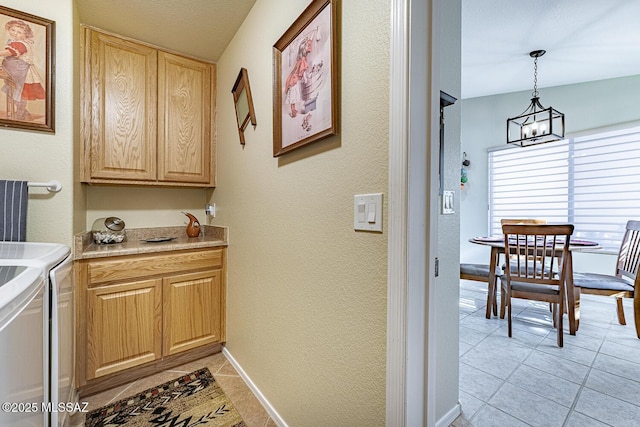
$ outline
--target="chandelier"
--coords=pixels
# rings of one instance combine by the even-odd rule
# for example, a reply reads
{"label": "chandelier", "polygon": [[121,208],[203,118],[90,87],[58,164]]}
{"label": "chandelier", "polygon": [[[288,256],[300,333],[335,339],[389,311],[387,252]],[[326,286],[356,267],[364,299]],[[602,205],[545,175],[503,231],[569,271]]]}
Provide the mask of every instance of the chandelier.
{"label": "chandelier", "polygon": [[540,104],[537,87],[537,66],[538,58],[545,54],[546,50],[536,50],[529,53],[534,60],[534,87],[530,104],[526,110],[516,117],[507,119],[507,143],[521,146],[522,147],[540,144],[559,140],[564,138],[564,114],[551,107],[545,108]]}

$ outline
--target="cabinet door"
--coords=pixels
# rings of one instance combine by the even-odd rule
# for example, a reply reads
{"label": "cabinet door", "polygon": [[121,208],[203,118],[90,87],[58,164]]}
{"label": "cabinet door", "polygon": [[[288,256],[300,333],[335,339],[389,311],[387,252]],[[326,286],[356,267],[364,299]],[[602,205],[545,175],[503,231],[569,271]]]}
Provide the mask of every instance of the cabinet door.
{"label": "cabinet door", "polygon": [[164,315],[164,334],[163,355],[169,355],[207,344],[221,341],[222,288],[221,270],[216,270],[205,272],[188,274],[166,278],[163,285]]}
{"label": "cabinet door", "polygon": [[90,136],[90,178],[130,180],[156,180],[157,102],[157,51],[152,48],[97,32],[90,31],[89,80],[85,83],[91,86],[85,90],[90,96],[91,127]]}
{"label": "cabinet door", "polygon": [[162,324],[162,279],[153,279],[87,289],[87,379],[92,379],[161,358]]}
{"label": "cabinet door", "polygon": [[158,151],[158,180],[189,183],[210,183],[212,175],[212,94],[214,71],[214,65],[189,59],[164,52],[159,52],[158,79],[159,90],[158,99]]}

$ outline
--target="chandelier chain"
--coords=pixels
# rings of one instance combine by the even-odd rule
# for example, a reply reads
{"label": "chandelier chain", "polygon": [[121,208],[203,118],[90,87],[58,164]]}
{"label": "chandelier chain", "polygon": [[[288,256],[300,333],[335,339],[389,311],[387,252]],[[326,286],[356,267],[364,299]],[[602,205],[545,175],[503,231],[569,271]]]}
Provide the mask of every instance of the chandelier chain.
{"label": "chandelier chain", "polygon": [[534,97],[538,97],[537,82],[537,69],[538,57],[535,57],[534,60],[534,89],[532,95]]}

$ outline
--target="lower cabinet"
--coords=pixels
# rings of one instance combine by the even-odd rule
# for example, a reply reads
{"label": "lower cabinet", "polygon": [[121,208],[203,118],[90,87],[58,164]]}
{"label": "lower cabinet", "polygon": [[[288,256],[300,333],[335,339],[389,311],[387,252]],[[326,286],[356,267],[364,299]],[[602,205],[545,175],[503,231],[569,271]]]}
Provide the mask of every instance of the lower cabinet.
{"label": "lower cabinet", "polygon": [[75,265],[78,302],[76,376],[81,394],[89,394],[160,371],[174,365],[187,362],[221,350],[221,345],[224,341],[226,248],[216,248],[141,255],[122,256],[76,261]]}
{"label": "lower cabinet", "polygon": [[221,324],[219,310],[221,305],[222,287],[220,270],[211,272],[195,273],[171,277],[163,280],[164,337],[162,351],[163,355],[170,355],[212,343],[221,342]]}
{"label": "lower cabinet", "polygon": [[162,302],[162,280],[155,279],[93,288],[87,290],[87,379],[92,379],[161,358],[162,331],[161,327],[163,315]]}

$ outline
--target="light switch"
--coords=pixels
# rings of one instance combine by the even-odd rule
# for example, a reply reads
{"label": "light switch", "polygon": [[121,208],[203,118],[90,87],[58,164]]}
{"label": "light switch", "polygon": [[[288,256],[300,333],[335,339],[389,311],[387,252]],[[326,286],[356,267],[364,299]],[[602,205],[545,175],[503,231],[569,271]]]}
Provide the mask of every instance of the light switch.
{"label": "light switch", "polygon": [[363,223],[365,222],[366,214],[366,206],[364,202],[362,202],[357,204],[357,219],[358,223]]}
{"label": "light switch", "polygon": [[383,202],[382,193],[373,193],[375,194],[354,195],[354,230],[375,231],[382,232],[382,206]]}
{"label": "light switch", "polygon": [[374,203],[370,203],[368,204],[367,215],[367,222],[370,223],[375,223],[376,213],[376,204]]}
{"label": "light switch", "polygon": [[455,213],[454,202],[454,191],[443,191],[442,200],[442,214],[453,214]]}

